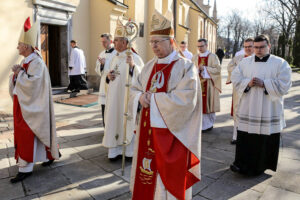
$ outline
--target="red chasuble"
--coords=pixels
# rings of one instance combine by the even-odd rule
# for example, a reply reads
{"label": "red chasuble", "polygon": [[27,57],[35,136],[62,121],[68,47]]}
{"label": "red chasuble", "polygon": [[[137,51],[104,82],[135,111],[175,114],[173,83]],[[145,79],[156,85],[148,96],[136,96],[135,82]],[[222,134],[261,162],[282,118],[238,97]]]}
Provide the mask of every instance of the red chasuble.
{"label": "red chasuble", "polygon": [[[143,108],[141,115],[140,131],[137,161],[135,181],[134,186],[132,200],[153,200],[156,186],[157,172],[158,172],[166,189],[174,196],[178,199],[185,199],[185,191],[195,183],[200,180],[187,170],[191,168],[200,162],[197,157],[193,154],[170,132],[168,128],[152,128],[150,125],[150,108]],[[155,64],[148,81],[146,91],[149,91],[155,81],[160,88],[156,88],[155,92],[167,92],[168,81],[173,67],[177,60],[176,60],[168,65],[166,64]],[[162,73],[157,73],[162,69]]]}
{"label": "red chasuble", "polygon": [[[207,84],[207,79],[204,79],[201,75],[201,73],[199,73],[201,83],[202,95],[203,114],[207,114],[207,94],[208,96],[207,91],[208,91]],[[198,66],[208,66],[208,57],[209,55],[205,57],[200,57],[199,55],[198,62]]]}
{"label": "red chasuble", "polygon": [[[18,158],[20,158],[26,161],[27,162],[33,162],[34,148],[34,139],[35,135],[26,122],[23,117],[22,114],[21,108],[18,100],[18,96],[14,94],[13,101],[13,106],[14,128],[14,138],[15,154],[15,158],[18,162]],[[51,155],[50,149],[46,146],[47,158],[50,159],[54,159]],[[23,69],[27,72],[29,65],[31,61],[29,63],[25,64],[23,64]],[[15,76],[13,76],[13,81],[15,80]]]}

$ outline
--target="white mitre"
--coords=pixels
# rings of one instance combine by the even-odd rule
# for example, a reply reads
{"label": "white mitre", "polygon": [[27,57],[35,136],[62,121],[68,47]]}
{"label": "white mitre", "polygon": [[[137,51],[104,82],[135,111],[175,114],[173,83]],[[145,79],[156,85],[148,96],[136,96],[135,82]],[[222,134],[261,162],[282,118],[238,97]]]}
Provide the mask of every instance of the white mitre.
{"label": "white mitre", "polygon": [[150,35],[153,36],[170,37],[174,37],[173,20],[173,16],[172,12],[168,10],[165,14],[166,15],[163,15],[156,10],[155,10],[152,16],[151,25],[151,30]]}

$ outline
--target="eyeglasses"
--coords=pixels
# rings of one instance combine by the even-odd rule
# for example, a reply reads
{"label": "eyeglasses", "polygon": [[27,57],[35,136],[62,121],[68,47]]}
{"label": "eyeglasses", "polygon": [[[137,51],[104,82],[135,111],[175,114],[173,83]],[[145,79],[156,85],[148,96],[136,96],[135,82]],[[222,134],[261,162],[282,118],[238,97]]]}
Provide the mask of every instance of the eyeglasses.
{"label": "eyeglasses", "polygon": [[207,45],[199,45],[201,46],[196,46],[199,48],[205,47]]}
{"label": "eyeglasses", "polygon": [[162,40],[157,40],[151,41],[148,43],[152,46],[154,46],[164,41],[168,40],[170,39],[164,39]]}
{"label": "eyeglasses", "polygon": [[262,46],[254,46],[254,49],[263,49],[268,46],[266,45]]}
{"label": "eyeglasses", "polygon": [[245,50],[247,48],[252,48],[254,46],[250,45],[252,46],[244,46]]}

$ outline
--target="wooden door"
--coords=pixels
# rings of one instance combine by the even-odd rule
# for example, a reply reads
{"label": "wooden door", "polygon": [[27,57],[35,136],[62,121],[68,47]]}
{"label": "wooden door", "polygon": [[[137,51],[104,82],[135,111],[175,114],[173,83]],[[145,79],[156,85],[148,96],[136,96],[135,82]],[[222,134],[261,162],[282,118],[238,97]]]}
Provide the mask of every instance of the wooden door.
{"label": "wooden door", "polygon": [[49,38],[48,25],[46,24],[41,24],[41,30],[40,28],[41,32],[40,34],[41,40],[41,51],[43,59],[46,64],[48,68],[49,71]]}

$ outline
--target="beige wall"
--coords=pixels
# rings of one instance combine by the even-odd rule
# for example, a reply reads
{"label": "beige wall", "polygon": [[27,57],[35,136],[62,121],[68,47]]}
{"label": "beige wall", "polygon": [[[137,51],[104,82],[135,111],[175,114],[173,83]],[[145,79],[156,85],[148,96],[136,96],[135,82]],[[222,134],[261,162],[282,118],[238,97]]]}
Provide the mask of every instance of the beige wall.
{"label": "beige wall", "polygon": [[90,44],[90,31],[91,33],[90,24],[90,10],[89,12],[90,6],[90,0],[81,0],[75,12],[72,17],[72,35],[70,39],[73,39],[77,40],[79,48],[81,48],[84,52],[86,59],[87,70],[89,74],[91,72],[90,67],[92,63],[91,62],[91,56],[90,49],[91,51]]}
{"label": "beige wall", "polygon": [[0,97],[1,95],[0,111],[8,112],[12,112],[12,101],[9,95],[8,90],[8,78],[11,73],[11,67],[15,64],[19,64],[22,58],[22,57],[18,55],[17,46],[19,37],[24,24],[25,19],[29,16],[31,17],[31,20],[33,20],[33,5],[29,1],[19,0],[9,1],[11,0],[2,0],[0,3],[0,26],[2,27],[0,30],[0,58],[1,62],[0,71]]}

